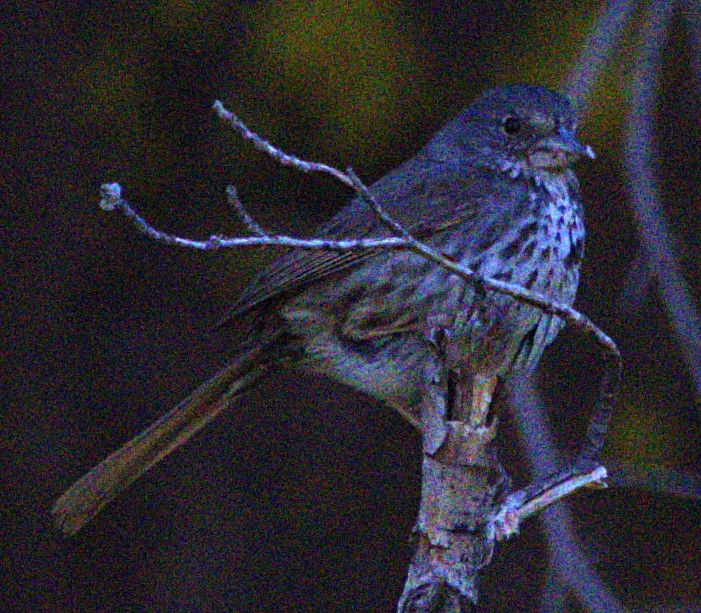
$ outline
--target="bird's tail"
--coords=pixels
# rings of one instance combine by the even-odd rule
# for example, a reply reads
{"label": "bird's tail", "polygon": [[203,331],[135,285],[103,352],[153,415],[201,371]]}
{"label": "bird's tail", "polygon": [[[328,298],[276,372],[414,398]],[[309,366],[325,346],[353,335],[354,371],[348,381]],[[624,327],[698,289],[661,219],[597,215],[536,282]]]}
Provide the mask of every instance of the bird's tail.
{"label": "bird's tail", "polygon": [[261,378],[270,363],[259,359],[262,348],[256,347],[241,356],[202,385],[181,403],[94,468],[75,483],[59,498],[52,509],[52,513],[59,527],[67,534],[75,534],[106,505],[162,459],[188,440],[223,410],[230,406],[253,383]]}

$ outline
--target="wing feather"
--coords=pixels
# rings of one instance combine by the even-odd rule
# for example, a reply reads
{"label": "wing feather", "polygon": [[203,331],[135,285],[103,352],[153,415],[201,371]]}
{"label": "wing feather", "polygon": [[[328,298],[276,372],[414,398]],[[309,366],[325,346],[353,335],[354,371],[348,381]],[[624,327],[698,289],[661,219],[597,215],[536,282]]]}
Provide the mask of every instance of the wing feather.
{"label": "wing feather", "polygon": [[[388,214],[418,238],[429,240],[431,236],[457,225],[468,223],[477,207],[484,212],[494,208],[495,195],[490,193],[489,186],[494,184],[493,171],[466,165],[431,160],[425,156],[417,156],[388,174],[371,187],[371,192]],[[347,251],[293,250],[271,263],[244,291],[237,302],[220,321],[218,327],[267,303],[283,295],[288,295],[313,282],[358,264],[376,255],[380,250]],[[361,198],[356,197],[329,222],[320,228],[316,237],[335,239],[389,236],[388,232]],[[476,207],[476,198],[493,200],[486,206]]]}

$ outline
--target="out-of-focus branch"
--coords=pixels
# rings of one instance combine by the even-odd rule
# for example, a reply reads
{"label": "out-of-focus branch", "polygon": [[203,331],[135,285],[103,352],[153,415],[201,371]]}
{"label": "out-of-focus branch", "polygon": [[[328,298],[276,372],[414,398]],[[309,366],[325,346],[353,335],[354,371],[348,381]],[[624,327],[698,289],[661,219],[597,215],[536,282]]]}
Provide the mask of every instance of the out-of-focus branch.
{"label": "out-of-focus branch", "polygon": [[[623,607],[595,571],[593,562],[589,559],[574,528],[574,523],[568,506],[566,502],[541,514],[540,519],[544,527],[550,555],[550,564],[562,584],[568,586],[589,611],[624,611]],[[553,473],[556,467],[562,464],[553,442],[545,416],[546,412],[532,377],[523,376],[509,385],[509,405],[526,452],[527,459],[535,476],[540,477]]]}
{"label": "out-of-focus branch", "polygon": [[692,67],[694,74],[696,83],[697,95],[701,95],[701,7],[697,0],[683,0],[682,5],[682,14],[685,27],[690,44],[692,53]]}
{"label": "out-of-focus branch", "polygon": [[609,479],[608,484],[613,487],[637,489],[662,496],[701,501],[701,475],[697,473],[692,473],[674,469],[666,466],[656,465],[636,464],[623,462],[609,461]]}
{"label": "out-of-focus branch", "polygon": [[578,110],[580,119],[586,115],[587,103],[598,78],[605,65],[609,60],[624,32],[625,27],[637,5],[637,0],[610,0],[602,10],[588,37],[576,64],[563,88],[563,92],[573,100]]}
{"label": "out-of-focus branch", "polygon": [[539,605],[537,609],[538,613],[563,613],[567,602],[567,598],[569,591],[569,586],[561,580],[551,554],[544,585],[541,591]]}
{"label": "out-of-focus branch", "polygon": [[685,362],[694,382],[697,397],[701,399],[701,318],[680,267],[674,238],[669,228],[661,203],[653,162],[653,111],[656,105],[656,89],[661,68],[661,56],[675,3],[669,0],[653,3],[646,13],[645,23],[632,81],[631,104],[625,148],[625,162],[629,178],[628,182],[637,230],[647,257],[648,266],[655,276],[659,291],[674,329],[676,338]]}

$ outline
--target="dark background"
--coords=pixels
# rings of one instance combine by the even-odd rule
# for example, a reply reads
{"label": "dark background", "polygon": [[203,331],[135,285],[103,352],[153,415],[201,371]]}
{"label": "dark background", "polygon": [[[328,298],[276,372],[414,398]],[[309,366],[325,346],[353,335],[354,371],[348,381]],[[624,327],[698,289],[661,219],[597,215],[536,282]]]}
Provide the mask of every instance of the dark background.
{"label": "dark background", "polygon": [[[244,203],[265,227],[304,236],[341,206],[349,192],[324,176],[302,176],[260,155],[215,120],[209,106],[218,98],[270,141],[302,157],[353,168],[368,184],[411,155],[446,121],[488,87],[513,81],[559,86],[572,68],[601,6],[594,1],[563,12],[561,3],[451,2],[356,2],[343,12],[336,2],[165,2],[5,4],[2,11],[0,185],[2,225],[2,371],[0,437],[2,487],[0,608],[5,611],[274,611],[389,611],[395,608],[412,550],[408,539],[420,498],[419,436],[388,408],[335,384],[283,371],[261,386],[239,410],[227,413],[135,485],[74,538],[64,539],[50,523],[50,505],[73,481],[172,406],[226,361],[236,347],[233,331],[211,335],[209,328],[272,253],[259,251],[201,253],[158,244],[137,233],[124,218],[98,209],[100,183],[118,180],[137,209],[158,228],[191,237],[244,232],[224,199],[224,187],[234,182]],[[577,169],[587,210],[588,249],[577,306],[620,342],[626,363],[625,383],[605,455],[611,461],[698,473],[701,462],[699,400],[653,283],[631,310],[618,308],[639,248],[622,161],[622,131],[639,16],[595,90],[579,135],[599,156]],[[701,610],[699,503],[666,494],[616,488],[577,497],[571,502],[582,538],[602,577],[630,608],[664,604]],[[676,19],[668,41],[656,120],[661,195],[683,271],[696,303],[701,299],[700,107],[684,28]],[[543,359],[542,384],[562,449],[574,450],[599,376],[597,350],[568,331]],[[529,521],[519,537],[501,546],[481,585],[485,611],[536,610],[548,560],[538,521]],[[525,478],[514,426],[505,414],[500,443],[518,478]]]}

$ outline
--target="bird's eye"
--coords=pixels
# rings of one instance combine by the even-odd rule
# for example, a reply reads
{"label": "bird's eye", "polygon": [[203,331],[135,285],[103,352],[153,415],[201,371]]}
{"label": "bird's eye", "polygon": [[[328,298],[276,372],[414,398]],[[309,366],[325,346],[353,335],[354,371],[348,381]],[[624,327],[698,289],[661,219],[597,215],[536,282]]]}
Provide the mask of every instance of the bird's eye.
{"label": "bird's eye", "polygon": [[505,134],[512,136],[516,135],[520,131],[521,127],[521,122],[519,118],[515,116],[507,116],[502,123],[502,128]]}

